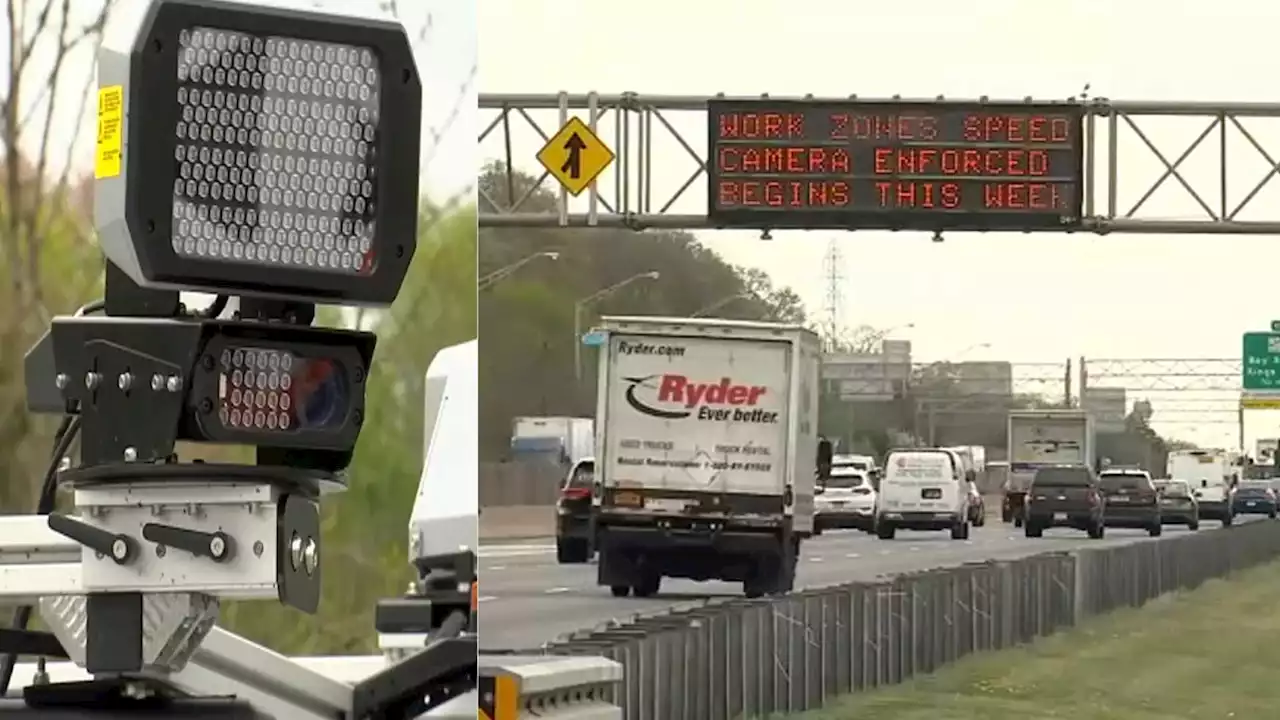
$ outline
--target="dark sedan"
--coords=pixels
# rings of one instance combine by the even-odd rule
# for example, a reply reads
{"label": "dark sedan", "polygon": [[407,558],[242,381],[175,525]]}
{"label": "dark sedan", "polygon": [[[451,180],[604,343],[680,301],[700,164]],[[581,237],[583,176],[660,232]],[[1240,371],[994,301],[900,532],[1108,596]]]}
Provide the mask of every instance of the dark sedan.
{"label": "dark sedan", "polygon": [[1164,524],[1185,525],[1191,530],[1198,530],[1199,524],[1199,512],[1198,503],[1190,486],[1186,481],[1178,480],[1162,480],[1156,482],[1160,495],[1161,520]]}
{"label": "dark sedan", "polygon": [[1099,476],[1102,490],[1105,495],[1105,522],[1108,527],[1146,529],[1150,536],[1157,537],[1163,533],[1162,510],[1159,501],[1159,494],[1149,474],[1142,470],[1130,469],[1113,469],[1102,472]]}
{"label": "dark sedan", "polygon": [[594,552],[591,530],[592,492],[594,476],[594,461],[590,458],[584,458],[576,463],[566,478],[556,505],[557,519],[557,534],[556,539],[557,561],[562,564],[579,564],[589,562]]}
{"label": "dark sedan", "polygon": [[1261,514],[1273,519],[1277,517],[1278,508],[1277,503],[1277,496],[1271,485],[1271,481],[1261,480],[1247,480],[1239,484],[1234,495],[1233,508],[1235,514]]}

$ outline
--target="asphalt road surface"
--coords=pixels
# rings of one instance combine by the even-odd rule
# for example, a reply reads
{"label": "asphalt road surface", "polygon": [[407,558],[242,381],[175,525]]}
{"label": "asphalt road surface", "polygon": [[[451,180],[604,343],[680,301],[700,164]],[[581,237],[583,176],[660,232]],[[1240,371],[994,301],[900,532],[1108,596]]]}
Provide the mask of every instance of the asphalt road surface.
{"label": "asphalt road surface", "polygon": [[[611,597],[608,588],[596,586],[596,565],[558,565],[551,540],[538,543],[482,546],[480,557],[480,634],[482,650],[529,650],[574,631],[592,628],[614,619],[625,620],[637,614],[653,614],[667,607],[698,603],[708,597],[741,597],[741,583],[703,582],[665,578],[659,595],[646,599]],[[803,544],[797,587],[817,587],[991,559],[1013,559],[1042,552],[1068,550],[1084,546],[1105,546],[1156,540],[1141,530],[1108,528],[1106,540],[1090,541],[1083,532],[1061,529],[1049,530],[1042,539],[1026,539],[1021,530],[997,522],[982,528],[974,528],[969,541],[953,541],[943,532],[900,532],[895,540],[885,542],[858,531],[830,531]],[[1165,538],[1188,532],[1184,527],[1165,526]],[[1214,529],[1219,524],[1208,521],[1200,532]]]}

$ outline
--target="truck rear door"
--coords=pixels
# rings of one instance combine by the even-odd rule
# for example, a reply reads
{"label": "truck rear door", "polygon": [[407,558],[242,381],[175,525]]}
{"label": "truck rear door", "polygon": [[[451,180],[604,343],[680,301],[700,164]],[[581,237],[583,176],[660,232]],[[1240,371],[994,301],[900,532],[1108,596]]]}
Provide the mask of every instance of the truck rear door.
{"label": "truck rear door", "polygon": [[613,334],[610,338],[603,457],[597,452],[597,461],[603,463],[605,482],[612,488],[690,493],[782,496],[786,481],[791,345],[783,341]]}

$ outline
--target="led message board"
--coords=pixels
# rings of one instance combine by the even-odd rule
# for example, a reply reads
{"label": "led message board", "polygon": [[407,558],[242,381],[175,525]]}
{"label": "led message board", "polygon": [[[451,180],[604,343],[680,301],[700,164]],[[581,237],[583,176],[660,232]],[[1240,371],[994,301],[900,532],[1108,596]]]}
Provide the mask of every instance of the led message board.
{"label": "led message board", "polygon": [[1026,103],[761,100],[709,100],[708,215],[711,226],[748,228],[974,230],[1067,230],[1079,227],[1083,197],[1083,108],[1076,103],[1036,104]]}

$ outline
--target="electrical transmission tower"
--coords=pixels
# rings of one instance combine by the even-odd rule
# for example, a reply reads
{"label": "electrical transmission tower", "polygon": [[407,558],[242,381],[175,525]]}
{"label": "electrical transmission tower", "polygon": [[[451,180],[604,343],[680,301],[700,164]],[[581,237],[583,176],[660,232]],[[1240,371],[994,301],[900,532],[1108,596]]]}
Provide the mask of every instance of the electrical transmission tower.
{"label": "electrical transmission tower", "polygon": [[835,349],[840,335],[840,310],[843,299],[841,285],[843,279],[842,272],[842,254],[837,240],[833,239],[828,244],[824,261],[824,274],[826,285],[826,292],[824,310],[826,329],[825,336],[829,349]]}

